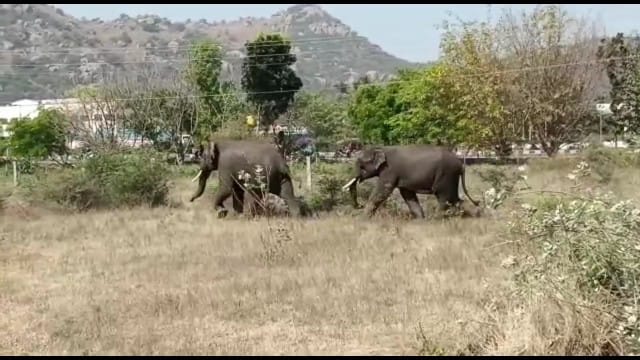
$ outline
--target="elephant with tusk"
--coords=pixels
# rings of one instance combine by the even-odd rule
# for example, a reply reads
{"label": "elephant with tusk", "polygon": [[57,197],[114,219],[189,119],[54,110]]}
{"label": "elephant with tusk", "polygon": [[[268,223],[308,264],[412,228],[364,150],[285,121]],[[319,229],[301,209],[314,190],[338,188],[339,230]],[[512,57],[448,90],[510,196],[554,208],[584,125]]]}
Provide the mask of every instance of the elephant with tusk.
{"label": "elephant with tusk", "polygon": [[286,203],[290,214],[294,216],[302,216],[300,205],[295,197],[289,168],[284,159],[273,144],[247,141],[230,140],[216,142],[210,141],[206,148],[202,145],[200,151],[201,155],[200,170],[192,182],[198,181],[198,188],[190,199],[191,203],[203,194],[208,178],[212,171],[218,170],[219,186],[214,199],[214,205],[220,218],[228,213],[222,202],[232,196],[234,210],[239,213],[243,212],[245,194],[249,192],[250,196],[255,196],[254,189],[247,189],[245,182],[241,177],[242,172],[255,179],[259,174],[264,177],[266,191],[282,198]]}
{"label": "elephant with tusk", "polygon": [[382,203],[390,196],[394,189],[398,188],[402,197],[409,208],[413,217],[424,218],[424,212],[418,200],[417,194],[432,194],[436,196],[441,210],[446,210],[449,206],[458,204],[462,201],[459,196],[459,184],[461,180],[464,193],[476,207],[480,204],[470,197],[466,188],[463,163],[453,152],[442,147],[427,145],[407,145],[403,146],[388,146],[367,148],[356,160],[353,170],[353,178],[342,187],[343,191],[349,189],[354,207],[359,208],[357,197],[357,183],[373,177],[378,177],[378,183],[365,208],[365,214],[369,217],[373,215]]}

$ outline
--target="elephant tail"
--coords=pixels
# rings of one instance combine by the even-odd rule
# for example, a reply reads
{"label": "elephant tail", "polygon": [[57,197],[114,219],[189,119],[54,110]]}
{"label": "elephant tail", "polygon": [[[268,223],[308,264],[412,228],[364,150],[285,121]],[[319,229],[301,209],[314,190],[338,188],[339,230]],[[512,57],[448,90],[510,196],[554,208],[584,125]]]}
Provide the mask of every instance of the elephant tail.
{"label": "elephant tail", "polygon": [[476,206],[479,206],[479,202],[472,199],[468,192],[466,187],[465,176],[465,167],[463,164],[461,171],[461,179],[463,190],[468,199]]}

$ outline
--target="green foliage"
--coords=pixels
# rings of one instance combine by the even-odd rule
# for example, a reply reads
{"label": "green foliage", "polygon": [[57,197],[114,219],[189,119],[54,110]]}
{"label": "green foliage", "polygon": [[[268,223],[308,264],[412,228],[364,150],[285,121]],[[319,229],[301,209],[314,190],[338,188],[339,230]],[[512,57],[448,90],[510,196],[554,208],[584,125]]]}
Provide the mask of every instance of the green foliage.
{"label": "green foliage", "polygon": [[258,110],[260,114],[260,122],[262,126],[269,126],[282,114],[286,112],[289,106],[293,102],[296,92],[303,87],[302,82],[291,67],[296,61],[296,56],[290,53],[291,49],[291,42],[278,34],[259,34],[255,41],[245,43],[247,53],[242,66],[242,87],[247,93],[247,98]]}
{"label": "green foliage", "polygon": [[393,143],[393,139],[391,133],[393,129],[388,119],[401,112],[397,103],[397,92],[400,85],[396,84],[390,84],[386,86],[380,85],[363,86],[358,88],[351,103],[348,111],[348,115],[358,132],[363,141],[370,143],[387,145]]}
{"label": "green foliage", "polygon": [[492,186],[483,194],[485,206],[492,209],[496,209],[504,204],[508,197],[520,191],[531,188],[527,182],[527,176],[522,172],[526,169],[523,166],[516,169],[509,167],[480,167],[474,171],[484,183]]}
{"label": "green foliage", "polygon": [[[638,285],[640,278],[640,268],[637,260],[640,256],[640,247],[637,241],[640,237],[640,210],[629,201],[618,201],[609,195],[590,190],[584,187],[581,181],[590,175],[590,165],[582,163],[567,176],[576,181],[576,191],[580,194],[572,199],[541,197],[533,204],[523,204],[522,209],[516,213],[510,225],[514,235],[520,239],[518,257],[512,262],[519,265],[515,273],[520,291],[535,296],[543,296],[565,303],[574,304],[583,309],[593,309],[606,318],[597,321],[618,323],[613,325],[602,326],[602,332],[609,342],[625,354],[640,351],[639,317],[640,313]],[[594,319],[583,317],[583,312],[575,312],[579,321],[593,323]]]}
{"label": "green foliage", "polygon": [[349,170],[347,167],[327,165],[323,164],[314,168],[314,175],[316,179],[314,185],[314,190],[310,198],[309,205],[313,211],[331,211],[337,206],[350,204],[350,200],[348,194],[344,193],[341,188],[349,179]]}
{"label": "green foliage", "polygon": [[131,206],[158,206],[167,204],[169,171],[163,161],[163,156],[155,152],[139,151],[135,153],[102,153],[83,161],[78,167],[61,169],[45,174],[38,174],[32,182],[24,184],[33,200],[37,200],[56,203],[66,208],[77,210],[85,210],[95,208],[115,208]]}
{"label": "green foliage", "polygon": [[634,46],[624,39],[624,33],[617,33],[615,37],[602,39],[597,55],[602,60],[606,60],[606,70],[611,88],[610,92],[612,116],[605,121],[606,128],[617,136],[622,135],[626,127],[628,132],[637,133],[640,129],[640,59],[640,47]]}
{"label": "green foliage", "polygon": [[347,104],[345,100],[330,98],[321,94],[314,94],[305,92],[298,95],[295,101],[289,111],[289,118],[294,124],[306,127],[312,133],[317,145],[319,149],[323,150],[329,148],[341,139],[353,137],[353,131],[347,117]]}
{"label": "green foliage", "polygon": [[509,155],[514,135],[512,131],[513,119],[506,117],[506,96],[504,86],[508,80],[498,72],[505,66],[498,59],[498,37],[495,30],[485,23],[477,23],[471,22],[457,25],[446,24],[440,46],[443,53],[443,60],[448,70],[443,76],[442,82],[452,94],[452,109],[457,109],[471,131],[465,135],[466,142],[473,146],[494,148],[499,155]]}
{"label": "green foliage", "polygon": [[426,69],[400,72],[398,81],[385,85],[364,85],[359,87],[349,109],[349,115],[362,138],[368,142],[382,144],[413,144],[417,143],[454,145],[462,143],[474,133],[470,117],[465,111],[464,104],[460,100],[460,92],[449,80],[450,68],[442,63]]}
{"label": "green foliage", "polygon": [[67,153],[66,144],[66,138],[67,120],[63,114],[56,110],[51,110],[41,109],[37,117],[33,119],[21,119],[14,122],[11,126],[12,134],[10,138],[10,145],[12,154],[20,157],[42,159],[55,154],[61,155]]}
{"label": "green foliage", "polygon": [[221,83],[219,79],[222,67],[222,50],[219,45],[209,40],[203,40],[193,45],[189,52],[190,60],[186,75],[187,82],[196,88],[198,97],[198,125],[197,134],[202,138],[215,131],[219,128],[226,119],[229,108],[227,104],[229,102],[237,104],[232,83]]}
{"label": "green foliage", "polygon": [[0,157],[5,156],[7,149],[11,148],[10,147],[10,139],[6,138],[0,138]]}
{"label": "green foliage", "polygon": [[424,143],[429,144],[440,143],[451,146],[463,143],[474,134],[469,114],[465,112],[464,105],[461,101],[461,94],[452,84],[447,82],[452,71],[446,64],[439,64],[420,71],[407,71],[401,79],[408,81],[401,86],[398,95],[401,104],[405,104],[405,110],[390,120],[394,128],[392,134],[398,143]]}

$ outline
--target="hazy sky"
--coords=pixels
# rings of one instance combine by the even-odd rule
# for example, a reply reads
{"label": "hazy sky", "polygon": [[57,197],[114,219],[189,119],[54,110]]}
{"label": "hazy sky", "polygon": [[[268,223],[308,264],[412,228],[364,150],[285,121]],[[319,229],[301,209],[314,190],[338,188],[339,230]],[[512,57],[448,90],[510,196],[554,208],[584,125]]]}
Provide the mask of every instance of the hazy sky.
{"label": "hazy sky", "polygon": [[[469,20],[483,20],[487,18],[487,5],[442,4],[434,5],[352,5],[326,4],[321,6],[332,15],[391,54],[412,61],[436,60],[439,52],[439,32],[435,27],[448,17],[447,12],[451,11],[462,19]],[[90,19],[99,17],[107,21],[116,18],[123,13],[133,16],[144,14],[153,14],[173,20],[199,19],[204,18],[209,21],[220,20],[232,20],[242,16],[262,17],[271,15],[290,6],[286,4],[200,5],[159,5],[97,4],[55,4],[67,13],[79,17],[84,16]],[[588,15],[597,19],[604,25],[607,33],[626,32],[640,28],[637,22],[640,12],[640,5],[590,4],[563,5],[571,14]],[[510,7],[515,10],[531,9],[536,5],[493,5],[492,13],[497,14],[501,8]]]}

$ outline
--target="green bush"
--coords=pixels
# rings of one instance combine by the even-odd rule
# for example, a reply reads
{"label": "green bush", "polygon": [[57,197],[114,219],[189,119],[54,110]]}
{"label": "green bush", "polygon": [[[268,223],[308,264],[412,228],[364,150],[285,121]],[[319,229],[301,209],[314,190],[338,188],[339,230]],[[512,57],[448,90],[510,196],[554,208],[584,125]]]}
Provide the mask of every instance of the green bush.
{"label": "green bush", "polygon": [[[516,278],[521,292],[525,292],[531,296],[543,296],[573,309],[576,318],[574,334],[549,334],[550,339],[555,336],[568,338],[580,353],[618,353],[627,354],[640,352],[640,268],[638,261],[640,257],[640,209],[628,201],[618,201],[609,195],[586,191],[580,180],[589,176],[591,167],[583,163],[568,176],[576,181],[577,195],[570,198],[541,198],[534,204],[524,204],[510,225],[519,240]],[[595,345],[580,337],[579,333],[588,327],[599,332],[599,338],[604,342]],[[606,350],[613,345],[616,351]]]}
{"label": "green bush", "polygon": [[322,164],[313,167],[314,186],[310,195],[309,204],[310,208],[314,211],[330,211],[335,207],[339,205],[351,204],[349,194],[341,189],[344,184],[349,181],[350,176],[348,167],[339,165]]}
{"label": "green bush", "polygon": [[25,186],[33,199],[56,203],[70,209],[83,210],[94,208],[113,208],[144,205],[153,207],[167,204],[168,196],[168,187],[167,183],[170,175],[162,156],[151,151],[132,153],[111,153],[99,154],[84,161],[75,168],[60,169],[48,172],[45,177],[39,174]]}
{"label": "green bush", "polygon": [[[352,201],[350,193],[342,190],[342,186],[351,179],[352,164],[325,164],[323,163],[313,167],[313,186],[311,194],[309,194],[309,207],[313,212],[324,211],[328,212],[340,208],[343,210],[352,209]],[[374,185],[378,178],[375,178],[366,182],[359,183],[357,187],[358,199],[359,204],[363,206],[366,204],[374,189]],[[403,201],[398,202],[396,196],[390,196],[381,207],[380,210],[391,214],[398,214],[407,209]],[[304,171],[301,166],[300,172]]]}

